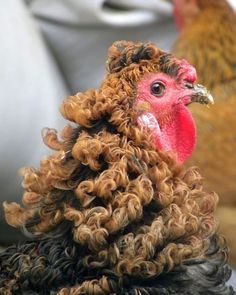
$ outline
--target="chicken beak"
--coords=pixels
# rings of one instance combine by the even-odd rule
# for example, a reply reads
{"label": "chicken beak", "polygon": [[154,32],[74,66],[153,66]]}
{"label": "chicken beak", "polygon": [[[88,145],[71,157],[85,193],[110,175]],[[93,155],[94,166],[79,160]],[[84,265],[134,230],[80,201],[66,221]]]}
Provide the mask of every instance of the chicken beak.
{"label": "chicken beak", "polygon": [[193,88],[193,94],[191,96],[191,102],[197,102],[201,104],[214,104],[214,100],[212,96],[208,90],[203,86],[199,84],[195,84]]}

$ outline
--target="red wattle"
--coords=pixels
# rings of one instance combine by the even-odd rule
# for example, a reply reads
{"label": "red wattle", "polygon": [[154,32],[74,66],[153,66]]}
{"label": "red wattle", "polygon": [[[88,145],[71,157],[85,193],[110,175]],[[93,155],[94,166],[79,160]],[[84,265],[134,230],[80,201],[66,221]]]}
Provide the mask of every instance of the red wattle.
{"label": "red wattle", "polygon": [[184,162],[192,153],[194,149],[196,142],[196,128],[195,123],[191,114],[189,110],[183,105],[179,105],[176,109],[174,115],[173,120],[169,121],[168,123],[161,126],[161,140],[157,138],[156,139],[157,148],[162,149],[166,151],[170,151],[175,153],[179,162]]}

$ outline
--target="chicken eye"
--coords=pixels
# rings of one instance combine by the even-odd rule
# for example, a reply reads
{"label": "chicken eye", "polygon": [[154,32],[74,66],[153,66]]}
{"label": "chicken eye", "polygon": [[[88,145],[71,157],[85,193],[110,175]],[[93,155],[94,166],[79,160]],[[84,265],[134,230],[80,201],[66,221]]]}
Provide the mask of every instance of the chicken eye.
{"label": "chicken eye", "polygon": [[166,88],[164,84],[161,82],[153,82],[155,83],[151,84],[151,92],[154,96],[161,97],[164,93]]}

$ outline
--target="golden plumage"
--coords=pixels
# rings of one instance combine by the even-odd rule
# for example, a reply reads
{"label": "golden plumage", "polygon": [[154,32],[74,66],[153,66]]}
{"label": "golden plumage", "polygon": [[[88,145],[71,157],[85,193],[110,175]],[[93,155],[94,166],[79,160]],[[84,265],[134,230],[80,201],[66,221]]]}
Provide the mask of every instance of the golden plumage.
{"label": "golden plumage", "polygon": [[[196,67],[198,74],[199,82],[202,83],[210,89],[216,102],[207,112],[195,104],[192,108],[193,114],[196,120],[198,132],[198,143],[195,151],[189,162],[189,165],[197,165],[200,169],[208,189],[216,191],[220,197],[220,206],[231,206],[230,215],[235,228],[236,228],[236,112],[235,114],[236,105],[236,16],[233,10],[225,0],[211,1],[197,0],[192,6],[197,5],[200,11],[196,16],[196,9],[194,9],[194,15],[188,17],[188,23],[181,33],[172,51],[179,57],[185,58]],[[233,253],[236,253],[236,241],[232,239],[231,229],[223,224],[226,220],[220,209],[219,216],[223,232],[226,236],[232,250],[232,262],[236,265],[236,257]]]}

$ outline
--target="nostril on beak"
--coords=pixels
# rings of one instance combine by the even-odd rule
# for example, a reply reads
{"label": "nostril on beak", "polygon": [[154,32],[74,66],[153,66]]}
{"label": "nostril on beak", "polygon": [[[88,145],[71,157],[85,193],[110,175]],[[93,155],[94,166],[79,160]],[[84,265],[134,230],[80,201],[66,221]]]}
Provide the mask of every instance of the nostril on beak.
{"label": "nostril on beak", "polygon": [[191,97],[191,102],[198,102],[202,104],[214,104],[214,100],[212,96],[208,90],[203,86],[199,84],[193,86],[194,93],[193,94]]}
{"label": "nostril on beak", "polygon": [[194,87],[194,85],[192,83],[188,82],[186,82],[185,85],[186,88],[189,89],[193,89]]}

